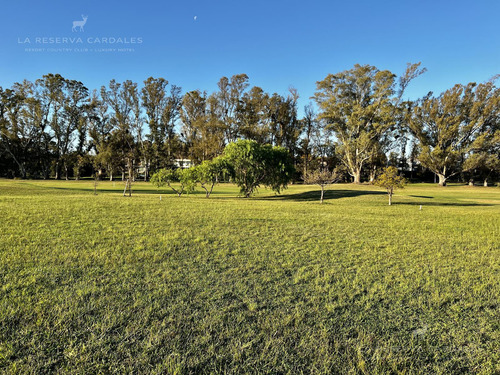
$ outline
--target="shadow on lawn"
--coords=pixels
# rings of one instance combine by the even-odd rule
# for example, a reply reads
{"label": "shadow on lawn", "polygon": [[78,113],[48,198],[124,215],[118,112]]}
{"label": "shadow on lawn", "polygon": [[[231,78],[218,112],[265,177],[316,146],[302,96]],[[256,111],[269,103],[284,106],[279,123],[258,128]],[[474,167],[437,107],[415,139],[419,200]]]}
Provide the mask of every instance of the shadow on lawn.
{"label": "shadow on lawn", "polygon": [[[324,200],[328,200],[344,198],[361,196],[366,195],[386,195],[386,192],[376,191],[350,190],[326,190],[324,193]],[[260,197],[257,199],[270,200],[284,200],[307,201],[319,201],[321,193],[320,189],[296,194],[287,194],[265,197]]]}
{"label": "shadow on lawn", "polygon": [[402,205],[425,206],[446,206],[453,207],[451,206],[460,207],[479,207],[494,206],[494,204],[477,203],[457,202],[422,202],[418,201],[410,202],[395,202],[393,201],[392,205]]}
{"label": "shadow on lawn", "polygon": [[[168,188],[163,188],[159,189],[155,188],[142,188],[134,189],[134,185],[132,183],[132,196],[137,195],[152,195],[173,196],[177,197],[177,194]],[[48,190],[59,190],[64,191],[69,194],[73,192],[77,192],[94,193],[94,187],[57,187],[51,186],[45,188]],[[112,194],[121,195],[123,194],[124,186],[117,188],[99,188],[99,185],[97,188],[97,194]],[[235,197],[234,193],[230,192],[222,192],[214,190],[210,198],[218,198]],[[205,197],[206,191],[199,189],[194,192],[188,193],[190,194],[183,193],[182,197],[190,196]],[[126,194],[128,197],[128,192]]]}
{"label": "shadow on lawn", "polygon": [[[148,194],[175,195],[173,191],[169,190],[165,190],[153,188],[149,189],[142,189],[140,188],[136,190],[132,183],[132,195],[137,194]],[[62,190],[68,192],[82,192],[93,193],[94,190],[93,187],[84,188],[82,187],[54,187],[52,186],[47,188],[49,189],[58,190]],[[112,193],[123,194],[124,186],[120,188],[110,189],[112,188],[99,188],[99,185],[97,188],[97,193]],[[193,194],[201,194],[201,192],[196,192]]]}

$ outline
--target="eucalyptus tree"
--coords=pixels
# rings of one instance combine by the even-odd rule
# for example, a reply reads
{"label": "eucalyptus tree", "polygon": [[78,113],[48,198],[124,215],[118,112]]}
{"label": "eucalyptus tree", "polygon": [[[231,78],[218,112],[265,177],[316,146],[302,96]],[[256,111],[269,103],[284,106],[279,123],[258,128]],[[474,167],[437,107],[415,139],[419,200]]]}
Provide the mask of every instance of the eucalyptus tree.
{"label": "eucalyptus tree", "polygon": [[[467,162],[467,158],[474,154],[474,150],[489,149],[483,140],[488,143],[485,132],[493,130],[500,119],[500,90],[496,87],[493,79],[488,82],[479,84],[471,83],[464,85],[458,84],[435,98],[431,93],[419,101],[419,105],[414,107],[410,121],[410,129],[420,142],[420,152],[418,156],[420,163],[438,176],[440,186],[445,186],[448,179],[462,171],[464,161],[466,169],[474,166],[474,161]],[[490,139],[495,140],[494,136]]]}
{"label": "eucalyptus tree", "polygon": [[473,142],[470,147],[471,152],[469,156],[466,160],[463,167],[464,171],[469,172],[473,175],[472,176],[476,175],[482,178],[484,186],[488,186],[488,180],[496,174],[497,176],[500,172],[500,125],[498,122],[496,126],[488,126]]}
{"label": "eucalyptus tree", "polygon": [[244,93],[238,106],[236,115],[240,137],[249,140],[254,140],[260,143],[271,143],[270,135],[269,124],[267,113],[269,98],[269,96],[261,87],[255,86],[248,91]]}
{"label": "eucalyptus tree", "polygon": [[40,88],[38,93],[38,97],[41,103],[45,117],[45,125],[50,126],[50,134],[53,140],[52,145],[55,158],[55,178],[60,180],[62,170],[64,169],[65,178],[68,179],[71,164],[70,157],[71,152],[75,149],[74,140],[75,132],[80,129],[77,144],[83,144],[86,135],[85,122],[85,115],[89,100],[89,95],[88,90],[81,81],[69,80],[58,74],[47,74],[35,82]]}
{"label": "eucalyptus tree", "polygon": [[202,122],[203,126],[200,128],[203,148],[202,149],[203,160],[210,160],[222,154],[225,146],[225,125],[220,115],[221,112],[220,103],[215,94],[211,94],[206,101],[206,121]]}
{"label": "eucalyptus tree", "polygon": [[53,151],[55,158],[55,178],[60,180],[62,166],[65,155],[65,151],[69,149],[71,138],[75,129],[70,126],[71,124],[64,120],[63,111],[65,103],[64,88],[65,80],[60,74],[47,74],[35,82],[40,88],[40,98],[46,114],[45,120],[51,131],[51,135],[54,141],[53,146]]}
{"label": "eucalyptus tree", "polygon": [[27,178],[27,168],[26,163],[27,153],[29,145],[32,141],[31,129],[27,126],[23,126],[24,122],[18,118],[24,104],[25,96],[23,90],[4,89],[0,87],[0,152],[8,157],[2,158],[6,164],[3,168],[8,168],[8,160],[10,159],[15,165],[20,177]]}
{"label": "eucalyptus tree", "polygon": [[425,71],[425,69],[419,69],[419,63],[415,64],[408,64],[405,74],[399,78],[399,89],[396,88],[397,84],[396,76],[388,70],[382,71],[373,66],[356,64],[353,69],[334,74],[329,74],[324,80],[317,82],[317,90],[314,97],[320,109],[319,117],[327,121],[329,128],[333,130],[334,134],[338,141],[337,148],[342,161],[355,183],[360,183],[362,170],[372,154],[373,149],[379,142],[382,136],[396,124],[396,115],[402,96],[410,81]]}
{"label": "eucalyptus tree", "polygon": [[301,120],[302,136],[299,142],[299,147],[301,155],[302,161],[302,173],[304,177],[307,174],[309,169],[309,165],[312,160],[313,150],[313,139],[314,135],[317,131],[319,123],[315,112],[312,103],[310,103],[304,107],[304,116]]}
{"label": "eucalyptus tree", "polygon": [[[64,113],[67,121],[70,125],[70,127],[75,129],[76,137],[74,147],[74,153],[68,152],[64,159],[65,176],[68,180],[69,165],[73,163],[76,179],[79,179],[82,167],[88,161],[86,148],[89,146],[87,142],[89,121],[88,116],[90,103],[90,99],[88,89],[81,82],[74,80],[66,80],[66,88],[68,99],[64,108]],[[73,160],[70,159],[73,154]]]}
{"label": "eucalyptus tree", "polygon": [[141,91],[141,102],[144,109],[150,133],[148,137],[151,144],[151,148],[153,167],[155,169],[171,164],[173,156],[174,135],[174,128],[180,114],[182,100],[180,87],[171,84],[170,90],[167,89],[169,83],[166,79],[150,77],[144,81],[144,86]]}
{"label": "eucalyptus tree", "polygon": [[140,145],[142,142],[140,110],[140,102],[137,84],[129,80],[119,83],[114,80],[110,80],[108,90],[104,85],[101,89],[101,96],[110,109],[110,123],[113,127],[112,135],[115,139],[116,148],[119,149],[122,167],[122,179],[125,179],[125,172],[127,177],[124,193],[124,196],[127,190],[130,197],[131,195],[131,184],[134,179],[135,163],[139,158],[140,152]]}
{"label": "eucalyptus tree", "polygon": [[302,123],[298,120],[297,113],[297,103],[299,96],[297,90],[292,87],[289,91],[289,95],[285,97],[275,93],[269,98],[268,105],[268,114],[271,140],[271,144],[278,146],[284,147],[287,149],[294,160],[296,155],[298,140],[302,131],[301,127]]}
{"label": "eucalyptus tree", "polygon": [[242,99],[244,93],[249,86],[248,82],[249,78],[246,74],[238,74],[231,77],[232,78],[223,77],[219,80],[218,85],[219,90],[215,94],[220,104],[220,116],[225,128],[225,144],[236,141],[240,135],[240,131],[237,119],[237,111]]}
{"label": "eucalyptus tree", "polygon": [[198,90],[187,92],[183,97],[180,117],[182,122],[181,135],[187,147],[188,157],[192,160],[198,161],[205,160],[206,152],[203,142],[202,134],[203,130],[206,126],[207,118],[207,94]]}

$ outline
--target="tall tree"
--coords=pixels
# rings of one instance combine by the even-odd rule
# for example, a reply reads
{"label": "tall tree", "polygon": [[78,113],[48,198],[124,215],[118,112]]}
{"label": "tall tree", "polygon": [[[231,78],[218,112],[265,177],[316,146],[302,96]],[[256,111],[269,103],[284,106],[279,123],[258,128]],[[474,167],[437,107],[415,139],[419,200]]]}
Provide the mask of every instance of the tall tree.
{"label": "tall tree", "polygon": [[260,87],[254,86],[249,91],[244,93],[238,106],[236,111],[236,115],[238,126],[238,136],[248,140],[254,140],[262,144],[270,142],[269,119],[267,115],[267,111],[269,99],[269,95]]}
{"label": "tall tree", "polygon": [[185,142],[187,149],[187,155],[191,160],[198,161],[205,160],[207,155],[205,145],[202,136],[203,129],[206,127],[207,117],[206,108],[207,110],[207,93],[196,90],[185,94],[182,101],[181,115],[182,127],[181,135]]}
{"label": "tall tree", "polygon": [[295,161],[296,151],[297,153],[298,140],[300,136],[302,123],[297,119],[297,103],[299,96],[297,90],[293,88],[290,88],[288,97],[284,97],[275,93],[268,101],[268,111],[270,131],[271,140],[271,144],[278,146],[285,147]]}
{"label": "tall tree", "polygon": [[464,171],[472,173],[472,176],[476,175],[483,179],[483,186],[488,186],[488,180],[495,174],[500,174],[500,124],[498,121],[497,124],[493,126],[489,126],[481,132],[471,145],[471,153],[465,162],[463,167]]}
{"label": "tall tree", "polygon": [[122,180],[127,173],[127,178],[124,193],[124,196],[127,190],[130,197],[131,193],[131,185],[135,175],[135,164],[139,157],[141,135],[140,130],[141,125],[140,120],[140,102],[137,84],[129,80],[122,83],[118,83],[111,79],[108,90],[103,86],[101,89],[101,96],[111,110],[110,122],[113,126],[113,136],[116,140],[115,143],[120,151],[122,164]]}
{"label": "tall tree", "polygon": [[236,115],[237,109],[241,102],[244,93],[248,86],[248,76],[245,74],[232,75],[231,80],[224,76],[219,80],[218,85],[219,90],[216,94],[218,100],[220,104],[220,116],[225,128],[225,142],[226,144],[237,140],[240,135],[240,131]]}
{"label": "tall tree", "polygon": [[[50,127],[52,136],[54,140],[55,165],[54,166],[56,179],[60,179],[63,168],[66,179],[68,179],[71,162],[69,156],[74,147],[73,143],[75,131],[82,125],[88,103],[88,90],[80,81],[64,79],[60,74],[48,74],[36,81],[41,89],[40,96],[46,115],[46,122]],[[79,135],[84,138],[85,130]]]}
{"label": "tall tree", "polygon": [[318,123],[314,109],[312,103],[310,103],[304,107],[304,116],[301,120],[302,124],[302,137],[300,141],[300,149],[302,158],[303,176],[307,175],[309,169],[309,165],[312,159],[313,145],[313,139],[314,135],[317,131],[318,127]]}
{"label": "tall tree", "polygon": [[[29,145],[32,142],[34,134],[30,134],[33,129],[23,122],[19,117],[26,98],[23,90],[16,90],[0,88],[0,153],[5,155],[15,164],[20,177],[27,178],[27,168],[26,164]],[[7,164],[3,167],[7,168]]]}
{"label": "tall tree", "polygon": [[317,82],[317,90],[314,97],[320,108],[320,118],[325,119],[338,140],[337,148],[343,162],[356,183],[361,183],[361,173],[375,146],[383,135],[396,123],[395,114],[405,90],[411,80],[423,72],[417,64],[409,64],[405,73],[399,81],[399,90],[396,90],[396,76],[387,70],[382,71],[373,66],[356,64],[353,69],[335,74],[330,74],[322,81]]}
{"label": "tall tree", "polygon": [[149,139],[151,143],[151,150],[153,161],[153,169],[157,170],[162,167],[172,164],[174,148],[174,129],[177,119],[179,118],[182,100],[180,87],[173,85],[167,91],[168,81],[163,78],[157,78],[149,77],[144,83],[141,93],[142,106],[145,110],[146,120],[149,126]]}
{"label": "tall tree", "polygon": [[482,84],[471,83],[464,85],[458,84],[437,97],[433,97],[431,93],[422,99],[414,109],[410,121],[410,127],[414,135],[420,142],[420,152],[418,158],[421,164],[436,174],[439,178],[439,185],[444,187],[449,178],[461,172],[462,168],[462,162],[466,160],[470,153],[476,138],[481,136],[482,131],[493,128],[500,118],[500,90],[495,87],[494,80]]}

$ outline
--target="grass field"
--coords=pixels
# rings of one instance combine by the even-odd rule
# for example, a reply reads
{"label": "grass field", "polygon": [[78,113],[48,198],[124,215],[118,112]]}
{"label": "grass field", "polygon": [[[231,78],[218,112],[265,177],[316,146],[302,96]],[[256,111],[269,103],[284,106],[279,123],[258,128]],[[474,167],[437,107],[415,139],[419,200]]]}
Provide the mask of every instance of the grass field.
{"label": "grass field", "polygon": [[323,205],[319,204],[319,187],[293,185],[279,197],[263,189],[254,199],[237,198],[236,186],[218,186],[210,200],[201,193],[178,198],[147,183],[135,183],[132,198],[121,197],[122,183],[101,182],[94,197],[92,181],[0,181],[0,373],[92,373],[179,374],[197,373],[348,374],[411,373],[434,374],[500,374],[500,188],[414,185],[397,192],[389,208],[386,194],[375,186],[333,185]]}

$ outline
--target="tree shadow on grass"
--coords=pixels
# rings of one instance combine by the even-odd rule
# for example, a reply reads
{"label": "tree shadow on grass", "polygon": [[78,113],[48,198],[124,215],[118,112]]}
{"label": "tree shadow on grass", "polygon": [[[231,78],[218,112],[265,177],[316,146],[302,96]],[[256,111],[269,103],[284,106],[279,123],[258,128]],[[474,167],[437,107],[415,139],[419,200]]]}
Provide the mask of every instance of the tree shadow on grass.
{"label": "tree shadow on grass", "polygon": [[[135,190],[132,184],[132,195],[136,194],[139,195],[144,194],[149,195],[153,194],[162,195],[175,195],[174,191],[168,190],[159,190],[155,188],[147,189],[140,189]],[[94,193],[94,187],[83,188],[85,187],[55,187],[51,186],[46,189],[53,190],[60,190],[65,191],[69,193],[74,192],[79,192]],[[99,188],[99,185],[96,190],[98,194],[101,193],[108,193],[123,194],[124,186],[119,189],[103,188]],[[193,194],[201,194],[201,192],[196,192]],[[127,193],[128,196],[128,190]]]}
{"label": "tree shadow on grass", "polygon": [[421,202],[417,201],[413,202],[395,202],[393,201],[392,205],[401,205],[424,206],[443,206],[454,207],[452,206],[459,207],[479,207],[494,206],[494,204],[478,203],[456,202],[439,202],[433,201],[435,202]]}
{"label": "tree shadow on grass", "polygon": [[[173,196],[177,197],[177,194],[169,188],[163,188],[159,189],[155,188],[142,188],[134,189],[134,185],[132,183],[132,196],[137,195],[152,195]],[[47,186],[46,190],[61,190],[69,193],[75,192],[94,193],[94,189],[93,186],[85,187],[61,187]],[[96,190],[98,194],[112,194],[121,195],[123,194],[124,186],[119,189],[115,188],[99,188],[99,185]],[[234,193],[230,192],[222,192],[214,190],[209,198],[220,198],[234,197]],[[197,189],[196,191],[188,194],[185,191],[182,195],[182,197],[190,196],[205,197],[205,190]],[[128,197],[128,190],[126,194]]]}
{"label": "tree shadow on grass", "polygon": [[[324,200],[330,200],[344,198],[356,197],[366,195],[386,195],[387,193],[380,191],[349,190],[326,190],[324,193]],[[257,199],[270,200],[282,200],[305,201],[320,201],[321,190],[314,190],[301,193],[293,194],[285,194],[273,196],[265,197],[260,197]]]}

